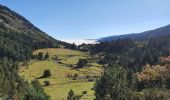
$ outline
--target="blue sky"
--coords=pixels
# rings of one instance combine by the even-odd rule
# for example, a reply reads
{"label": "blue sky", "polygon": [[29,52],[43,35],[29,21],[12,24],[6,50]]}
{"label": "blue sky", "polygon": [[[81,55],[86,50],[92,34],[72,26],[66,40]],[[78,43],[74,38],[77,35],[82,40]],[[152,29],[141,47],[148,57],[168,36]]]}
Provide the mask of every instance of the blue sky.
{"label": "blue sky", "polygon": [[170,24],[170,0],[0,0],[0,3],[7,6],[25,17],[30,21],[36,26],[47,33],[55,38],[60,39],[73,39],[71,40],[78,39],[94,39],[107,36],[114,35],[122,34],[135,33],[144,31],[157,28],[165,25]]}

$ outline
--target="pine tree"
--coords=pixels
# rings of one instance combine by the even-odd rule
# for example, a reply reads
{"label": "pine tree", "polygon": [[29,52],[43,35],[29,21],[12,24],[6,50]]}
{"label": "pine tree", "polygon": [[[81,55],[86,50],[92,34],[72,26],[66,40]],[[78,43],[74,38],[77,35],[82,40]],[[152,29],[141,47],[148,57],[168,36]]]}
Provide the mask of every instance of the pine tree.
{"label": "pine tree", "polygon": [[49,57],[49,56],[48,52],[47,52],[44,57],[44,59],[48,59]]}
{"label": "pine tree", "polygon": [[67,100],[73,100],[74,96],[74,92],[71,88],[70,91],[68,93]]}
{"label": "pine tree", "polygon": [[38,60],[42,60],[43,58],[43,54],[44,53],[40,52],[38,54]]}

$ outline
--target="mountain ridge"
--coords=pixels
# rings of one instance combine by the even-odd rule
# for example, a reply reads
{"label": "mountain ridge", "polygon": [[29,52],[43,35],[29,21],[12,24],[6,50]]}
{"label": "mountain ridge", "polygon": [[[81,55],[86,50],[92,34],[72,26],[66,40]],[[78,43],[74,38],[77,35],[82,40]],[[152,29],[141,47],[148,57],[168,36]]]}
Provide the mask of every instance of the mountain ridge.
{"label": "mountain ridge", "polygon": [[[13,11],[7,7],[2,5],[0,5],[0,25],[4,27],[8,28],[14,31],[21,32],[28,35],[28,33],[31,35],[35,35],[35,37],[37,32],[37,34],[41,34],[41,37],[45,37],[45,38],[54,40],[56,40],[44,32],[40,30],[40,29],[35,26],[29,21],[25,18],[14,11]],[[34,32],[35,34],[33,34]],[[2,31],[2,28],[1,29]]]}
{"label": "mountain ridge", "polygon": [[156,29],[151,30],[147,31],[146,31],[139,33],[134,33],[121,35],[111,36],[100,38],[99,37],[98,42],[102,42],[115,40],[120,39],[125,39],[129,38],[132,39],[136,39],[141,40],[150,38],[154,37],[158,37],[162,35],[170,35],[170,24],[167,25]]}

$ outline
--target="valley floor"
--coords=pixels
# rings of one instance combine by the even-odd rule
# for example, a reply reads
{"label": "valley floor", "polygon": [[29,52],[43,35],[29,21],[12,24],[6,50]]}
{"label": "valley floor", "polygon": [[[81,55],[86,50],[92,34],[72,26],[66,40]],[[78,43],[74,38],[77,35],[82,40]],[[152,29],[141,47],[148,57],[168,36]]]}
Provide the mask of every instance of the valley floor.
{"label": "valley floor", "polygon": [[[81,52],[72,50],[62,49],[58,49],[50,48],[48,49],[43,49],[35,51],[34,54],[36,54],[39,52],[43,52],[44,54],[48,52],[50,56],[50,58],[46,60],[38,60],[34,59],[29,62],[27,66],[21,66],[19,72],[20,76],[24,77],[24,78],[30,82],[35,79],[42,76],[43,72],[45,69],[49,69],[51,71],[52,75],[52,76],[48,78],[44,78],[38,79],[39,81],[43,86],[47,94],[50,95],[52,100],[66,100],[69,90],[72,89],[75,93],[77,95],[81,95],[83,91],[87,91],[87,93],[82,96],[81,99],[82,100],[92,100],[96,97],[94,95],[94,91],[92,88],[94,87],[95,81],[96,79],[100,77],[100,75],[103,70],[101,65],[97,64],[95,60],[92,60],[92,59],[88,53]],[[72,68],[75,67],[79,59],[82,59],[80,58],[91,59],[88,65],[88,66],[78,69],[80,70],[74,69]],[[44,81],[46,80],[50,81],[50,86],[44,86]]]}

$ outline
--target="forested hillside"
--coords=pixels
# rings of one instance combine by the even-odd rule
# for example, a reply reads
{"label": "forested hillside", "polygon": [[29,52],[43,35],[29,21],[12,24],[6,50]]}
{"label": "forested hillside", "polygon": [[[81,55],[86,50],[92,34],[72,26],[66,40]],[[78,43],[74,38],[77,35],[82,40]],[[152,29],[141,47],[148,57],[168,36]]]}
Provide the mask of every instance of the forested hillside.
{"label": "forested hillside", "polygon": [[30,97],[34,98],[35,97],[30,95],[35,95],[36,92],[38,96],[39,95],[42,95],[35,98],[39,99],[38,98],[42,100],[45,98],[50,98],[43,93],[43,89],[41,89],[39,83],[35,81],[31,83],[33,84],[29,86],[29,84],[21,78],[18,75],[18,67],[19,63],[16,62],[19,61],[26,61],[30,59],[32,54],[32,51],[41,48],[54,47],[58,47],[62,46],[69,45],[69,44],[56,40],[40,30],[23,17],[15,12],[4,6],[0,5],[0,98],[5,99],[24,99],[28,100],[29,96]]}
{"label": "forested hillside", "polygon": [[134,34],[124,35],[116,37],[102,38],[99,44],[84,44],[77,46],[74,43],[70,44],[54,39],[36,27],[30,22],[22,16],[4,6],[0,5],[0,100],[43,100],[58,99],[77,100],[82,99],[86,100],[90,99],[103,100],[170,100],[170,25],[153,30],[140,33],[141,34]]}
{"label": "forested hillside", "polygon": [[143,40],[124,39],[122,40],[118,39],[111,42],[103,42],[99,44],[93,45],[91,47],[91,54],[100,56],[100,60],[99,63],[104,65],[106,66],[105,71],[100,80],[96,82],[95,90],[96,92],[96,99],[99,100],[169,100],[170,98],[170,94],[169,96],[170,90],[169,84],[170,80],[170,76],[169,72],[170,62],[169,58],[170,54],[170,35],[163,35],[159,37],[150,38]]}
{"label": "forested hillside", "polygon": [[41,48],[52,47],[58,47],[62,45],[66,45],[68,44],[57,40],[56,40],[40,30],[23,17],[15,12],[4,6],[0,5],[0,58],[7,56],[8,57],[16,61],[21,60],[23,61],[29,59],[32,51],[33,50]]}

